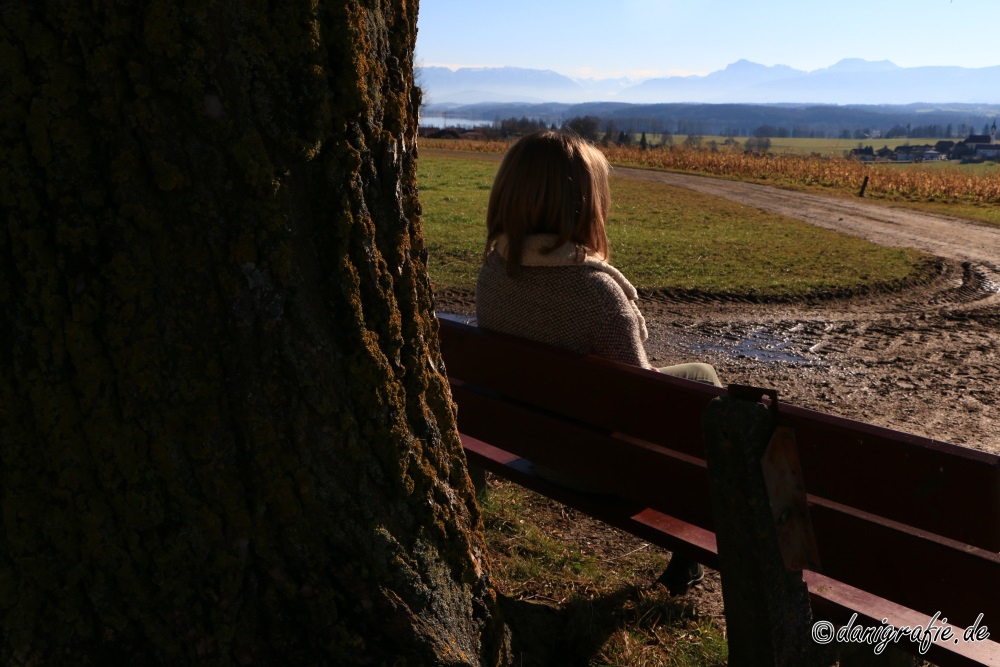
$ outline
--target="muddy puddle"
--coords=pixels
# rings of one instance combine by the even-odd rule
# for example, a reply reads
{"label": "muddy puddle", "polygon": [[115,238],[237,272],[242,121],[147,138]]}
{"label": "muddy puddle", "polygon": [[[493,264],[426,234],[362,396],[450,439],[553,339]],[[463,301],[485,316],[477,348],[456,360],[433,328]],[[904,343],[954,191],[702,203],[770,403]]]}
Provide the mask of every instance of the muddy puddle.
{"label": "muddy puddle", "polygon": [[697,354],[712,352],[726,356],[741,359],[750,359],[764,363],[815,364],[820,362],[820,358],[802,344],[793,340],[791,335],[795,330],[786,332],[770,330],[764,327],[756,327],[743,334],[729,332],[710,341],[695,342],[692,347],[692,351]]}

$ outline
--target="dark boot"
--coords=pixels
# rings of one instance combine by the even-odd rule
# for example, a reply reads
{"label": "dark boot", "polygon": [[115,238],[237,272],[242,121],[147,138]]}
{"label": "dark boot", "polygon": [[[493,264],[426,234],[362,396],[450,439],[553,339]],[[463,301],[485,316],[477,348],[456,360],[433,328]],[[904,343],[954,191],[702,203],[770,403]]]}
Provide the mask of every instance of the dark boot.
{"label": "dark boot", "polygon": [[704,570],[700,564],[682,555],[674,553],[667,567],[656,582],[667,588],[671,595],[676,596],[684,595],[689,591],[690,587],[699,583],[704,579]]}

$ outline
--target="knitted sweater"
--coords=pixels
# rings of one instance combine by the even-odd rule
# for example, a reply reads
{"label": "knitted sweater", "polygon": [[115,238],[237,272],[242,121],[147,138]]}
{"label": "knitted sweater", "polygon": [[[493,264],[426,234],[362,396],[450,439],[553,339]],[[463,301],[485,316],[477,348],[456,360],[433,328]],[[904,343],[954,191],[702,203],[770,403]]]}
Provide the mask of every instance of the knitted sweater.
{"label": "knitted sweater", "polygon": [[579,262],[581,249],[570,243],[544,255],[540,250],[552,244],[555,237],[546,234],[526,237],[521,270],[515,278],[507,276],[505,256],[506,240],[501,236],[479,271],[476,290],[476,309],[478,326],[572,350],[644,367],[650,367],[643,344],[646,337],[645,323],[635,303],[635,289],[617,270],[589,253]]}

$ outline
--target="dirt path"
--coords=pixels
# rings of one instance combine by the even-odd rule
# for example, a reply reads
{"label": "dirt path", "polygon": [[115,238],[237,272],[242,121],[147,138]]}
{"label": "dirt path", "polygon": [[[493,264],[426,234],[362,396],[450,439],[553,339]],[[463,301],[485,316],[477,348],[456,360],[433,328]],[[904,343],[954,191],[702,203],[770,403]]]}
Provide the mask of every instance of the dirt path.
{"label": "dirt path", "polygon": [[[663,365],[698,359],[714,363],[724,381],[777,388],[783,401],[1000,454],[1000,236],[1000,227],[912,211],[746,183],[664,172],[616,168],[618,174],[688,188],[775,212],[883,244],[918,248],[941,258],[930,277],[901,292],[775,304],[711,300],[683,294],[643,294],[641,304],[651,334],[646,346],[654,364]],[[440,311],[473,312],[471,295],[439,294]]]}

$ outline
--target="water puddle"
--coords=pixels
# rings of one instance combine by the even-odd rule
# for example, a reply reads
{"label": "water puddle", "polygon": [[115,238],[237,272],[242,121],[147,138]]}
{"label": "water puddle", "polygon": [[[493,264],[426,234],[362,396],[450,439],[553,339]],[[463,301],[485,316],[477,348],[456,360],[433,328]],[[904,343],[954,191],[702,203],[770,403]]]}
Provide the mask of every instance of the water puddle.
{"label": "water puddle", "polygon": [[816,362],[815,358],[809,358],[796,350],[797,346],[790,340],[778,336],[759,328],[749,331],[744,338],[733,334],[724,335],[724,339],[713,342],[695,343],[693,347],[696,352],[714,352],[737,358],[745,358],[767,363],[782,363],[811,364]]}
{"label": "water puddle", "polygon": [[[766,330],[761,326],[746,332],[726,331],[718,334],[722,337],[713,342],[698,342],[691,344],[694,353],[713,352],[736,358],[751,359],[765,363],[816,364],[819,360],[815,354],[821,346],[821,343],[810,347],[789,339],[789,335],[802,331],[802,324],[785,331],[784,336]],[[437,317],[476,327],[476,317],[472,315],[438,312]]]}

